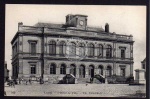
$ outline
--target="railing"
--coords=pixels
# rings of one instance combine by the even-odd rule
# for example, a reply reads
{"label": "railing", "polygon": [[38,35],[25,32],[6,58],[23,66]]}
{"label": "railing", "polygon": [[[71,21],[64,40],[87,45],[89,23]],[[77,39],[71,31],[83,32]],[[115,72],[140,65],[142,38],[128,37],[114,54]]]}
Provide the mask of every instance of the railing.
{"label": "railing", "polygon": [[[77,36],[77,35],[83,37],[83,36],[88,37],[93,37],[97,38],[97,37],[102,39],[106,38],[104,39],[109,39],[124,40],[131,41],[133,40],[132,35],[123,35],[111,33],[94,32],[93,31],[83,30],[76,29],[64,28],[52,28],[44,27],[44,33],[48,33],[56,35],[56,34],[60,35]],[[18,29],[19,32],[26,32],[33,33],[31,32],[36,33],[42,33],[43,29],[42,31],[43,27],[39,27],[27,26],[19,26]],[[82,30],[82,34],[81,32]]]}
{"label": "railing", "polygon": [[18,29],[19,32],[29,32],[38,33],[42,33],[42,28],[40,27],[27,26],[19,26]]}
{"label": "railing", "polygon": [[[122,61],[129,61],[134,59],[132,58],[126,58],[114,57],[110,57],[102,56],[104,57],[94,56],[86,56],[82,58],[84,59],[97,60],[109,60]],[[18,54],[20,58],[29,58],[27,57],[34,58],[41,58],[41,53],[37,53],[33,55],[34,54],[28,53],[18,53],[17,56]],[[73,57],[66,57],[66,55],[56,54],[51,55],[53,54],[46,54],[45,52],[44,57],[51,58],[60,58],[58,59],[67,58],[75,58]]]}

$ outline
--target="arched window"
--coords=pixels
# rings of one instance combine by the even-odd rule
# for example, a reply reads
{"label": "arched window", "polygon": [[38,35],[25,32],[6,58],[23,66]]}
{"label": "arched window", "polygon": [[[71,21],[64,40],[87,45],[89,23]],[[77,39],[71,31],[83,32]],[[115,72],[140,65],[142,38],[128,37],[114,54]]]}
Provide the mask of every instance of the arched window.
{"label": "arched window", "polygon": [[106,48],[106,58],[111,58],[112,56],[112,48],[109,44]]}
{"label": "arched window", "polygon": [[90,77],[94,77],[94,67],[95,66],[91,65],[89,67],[89,75]]}
{"label": "arched window", "polygon": [[56,55],[56,42],[54,41],[50,41],[49,46],[49,54],[52,55]]}
{"label": "arched window", "polygon": [[99,67],[99,74],[103,75],[103,66],[101,64]]}
{"label": "arched window", "polygon": [[60,69],[60,74],[66,74],[66,65],[65,64],[61,64]]}
{"label": "arched window", "polygon": [[71,64],[70,67],[70,74],[74,74],[72,75],[76,76],[76,68],[74,64]]}
{"label": "arched window", "polygon": [[94,45],[90,43],[88,46],[88,56],[90,57],[94,57]]}
{"label": "arched window", "polygon": [[111,73],[112,69],[111,66],[107,66],[107,74],[105,75],[110,76],[111,76],[111,75],[112,71]]}
{"label": "arched window", "polygon": [[85,55],[85,44],[84,43],[80,43],[79,46],[79,57],[81,57]]}
{"label": "arched window", "polygon": [[76,44],[72,42],[70,43],[69,52],[70,57],[71,56],[75,56],[76,54]]}
{"label": "arched window", "polygon": [[50,66],[50,74],[56,74],[56,66],[53,62]]}
{"label": "arched window", "polygon": [[80,78],[84,78],[85,76],[85,66],[83,65],[82,64],[79,68],[79,76]]}
{"label": "arched window", "polygon": [[66,43],[64,42],[60,42],[59,49],[59,53],[62,57],[63,56],[66,54]]}
{"label": "arched window", "polygon": [[98,57],[103,57],[103,46],[100,44],[99,44],[97,49],[98,53]]}

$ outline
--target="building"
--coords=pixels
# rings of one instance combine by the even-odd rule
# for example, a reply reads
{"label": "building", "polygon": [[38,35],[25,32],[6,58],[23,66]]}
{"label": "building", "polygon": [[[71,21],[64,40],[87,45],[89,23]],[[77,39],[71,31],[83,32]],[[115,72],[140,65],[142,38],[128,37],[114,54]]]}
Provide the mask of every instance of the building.
{"label": "building", "polygon": [[141,62],[141,68],[140,69],[136,69],[135,72],[136,73],[135,78],[135,82],[137,83],[146,84],[146,58],[142,61]]}
{"label": "building", "polygon": [[41,77],[45,79],[55,77],[62,77],[66,74],[70,73],[76,76],[76,78],[88,78],[92,77],[96,74],[100,74],[106,77],[113,75],[120,75],[124,77],[133,76],[133,43],[134,43],[132,35],[122,35],[109,32],[109,23],[106,23],[105,28],[90,27],[87,25],[88,21],[88,16],[84,15],[72,15],[70,14],[66,16],[66,24],[60,24],[44,23],[40,22],[32,26],[25,26],[22,22],[18,23],[18,30],[11,42],[12,46],[12,60],[13,78],[15,79],[19,77],[29,77],[36,78]]}
{"label": "building", "polygon": [[5,60],[4,69],[4,82],[6,82],[8,80],[9,76],[9,70],[7,68],[7,62]]}

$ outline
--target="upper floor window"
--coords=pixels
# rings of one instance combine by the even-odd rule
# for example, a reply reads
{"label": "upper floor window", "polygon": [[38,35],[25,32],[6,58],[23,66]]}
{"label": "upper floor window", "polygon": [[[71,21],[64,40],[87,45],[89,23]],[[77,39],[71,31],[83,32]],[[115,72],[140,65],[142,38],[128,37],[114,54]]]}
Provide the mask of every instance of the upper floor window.
{"label": "upper floor window", "polygon": [[111,58],[112,56],[112,47],[109,45],[107,45],[106,50],[106,58]]}
{"label": "upper floor window", "polygon": [[36,43],[34,42],[32,42],[30,43],[31,47],[31,55],[35,55],[36,53]]}
{"label": "upper floor window", "polygon": [[37,45],[37,41],[33,40],[28,40],[29,44],[29,50],[31,54],[32,55],[36,55],[37,52],[36,51],[37,47],[36,49]]}
{"label": "upper floor window", "polygon": [[88,46],[88,56],[90,57],[94,57],[94,45],[90,43]]}
{"label": "upper floor window", "polygon": [[69,49],[69,55],[71,56],[75,56],[76,54],[76,44],[72,42],[71,42],[69,46],[70,46]]}
{"label": "upper floor window", "polygon": [[54,41],[50,41],[49,46],[49,54],[52,55],[56,55],[56,42]]}
{"label": "upper floor window", "polygon": [[50,66],[50,74],[56,74],[56,66],[53,62]]}
{"label": "upper floor window", "polygon": [[36,74],[36,65],[31,65],[30,68],[31,71],[29,72],[32,74]]}
{"label": "upper floor window", "polygon": [[145,64],[142,64],[142,69],[145,69]]}
{"label": "upper floor window", "polygon": [[13,45],[12,49],[13,51],[12,55],[13,54],[14,57],[17,53],[18,49],[17,42]]}
{"label": "upper floor window", "polygon": [[85,55],[85,44],[84,43],[80,43],[79,46],[79,57],[81,57]]}
{"label": "upper floor window", "polygon": [[121,58],[124,59],[125,57],[125,49],[121,49]]}
{"label": "upper floor window", "polygon": [[99,44],[97,49],[98,53],[98,57],[103,57],[103,46],[100,44]]}
{"label": "upper floor window", "polygon": [[60,42],[59,49],[59,54],[61,55],[65,55],[66,53],[66,43],[64,42]]}

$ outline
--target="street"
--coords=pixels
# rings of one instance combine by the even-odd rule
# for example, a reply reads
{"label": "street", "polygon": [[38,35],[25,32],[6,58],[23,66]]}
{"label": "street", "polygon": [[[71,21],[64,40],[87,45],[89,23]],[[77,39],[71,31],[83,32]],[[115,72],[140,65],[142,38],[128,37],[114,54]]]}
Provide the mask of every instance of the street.
{"label": "street", "polygon": [[127,84],[86,84],[88,85],[84,84],[43,84],[41,85],[37,83],[36,84],[32,84],[24,85],[26,84],[16,85],[14,89],[14,87],[5,87],[6,95],[9,96],[51,96],[58,97],[62,96],[67,97],[141,97],[141,94],[143,98],[143,92],[145,95],[146,91],[146,86],[130,86]]}

